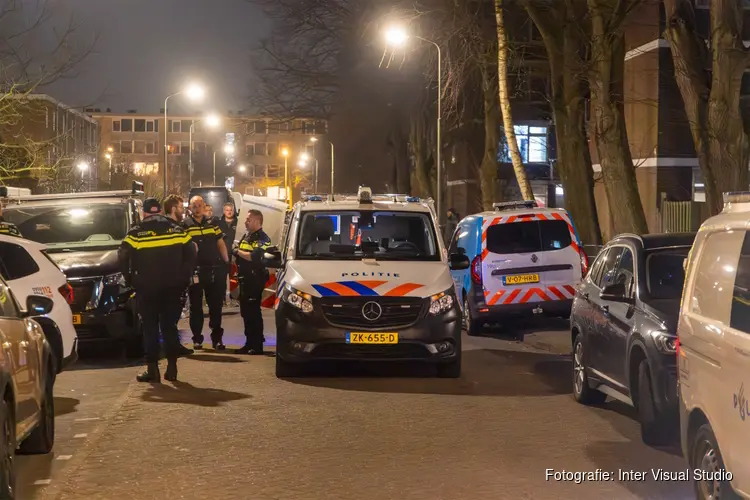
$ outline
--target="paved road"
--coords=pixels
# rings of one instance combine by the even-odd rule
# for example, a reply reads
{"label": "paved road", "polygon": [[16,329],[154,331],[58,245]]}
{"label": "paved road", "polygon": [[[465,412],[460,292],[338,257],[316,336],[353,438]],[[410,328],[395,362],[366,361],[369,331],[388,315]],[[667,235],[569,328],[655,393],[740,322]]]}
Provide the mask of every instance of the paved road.
{"label": "paved road", "polygon": [[[566,351],[564,324],[526,326],[524,344],[497,333],[494,338],[465,338],[464,373],[460,380],[435,380],[429,371],[392,367],[363,371],[354,367],[340,367],[325,375],[285,382],[274,378],[272,357],[246,357],[208,352],[180,362],[180,383],[151,387],[132,382],[138,368],[116,364],[116,360],[95,364],[91,360],[60,376],[56,389],[58,435],[54,454],[44,457],[19,458],[21,499],[282,499],[450,499],[495,500],[501,498],[692,498],[690,483],[661,483],[649,478],[643,481],[592,481],[579,484],[545,479],[545,469],[580,472],[664,469],[672,471],[687,468],[675,449],[658,450],[643,446],[631,410],[613,401],[598,409],[579,406],[571,397],[569,357],[529,346],[526,339],[545,338],[545,345]],[[239,344],[239,317],[226,316],[230,343]]]}

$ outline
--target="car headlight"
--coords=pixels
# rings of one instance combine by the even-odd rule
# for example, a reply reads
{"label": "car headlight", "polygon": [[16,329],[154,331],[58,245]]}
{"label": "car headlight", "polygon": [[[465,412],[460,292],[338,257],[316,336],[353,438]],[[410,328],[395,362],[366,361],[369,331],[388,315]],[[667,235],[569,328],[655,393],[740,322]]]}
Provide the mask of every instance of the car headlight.
{"label": "car headlight", "polygon": [[123,287],[127,286],[126,285],[124,277],[122,273],[114,273],[104,277],[104,285],[118,285]]}
{"label": "car headlight", "polygon": [[289,304],[305,313],[311,313],[313,310],[312,299],[311,295],[297,290],[287,284],[285,295],[285,301]]}
{"label": "car headlight", "polygon": [[451,295],[452,289],[449,290],[430,297],[431,303],[430,301],[429,313],[434,316],[445,313],[453,308],[454,304],[454,298],[452,294]]}
{"label": "car headlight", "polygon": [[676,352],[677,341],[678,337],[672,334],[665,332],[653,332],[653,338],[658,351],[664,354],[675,354]]}

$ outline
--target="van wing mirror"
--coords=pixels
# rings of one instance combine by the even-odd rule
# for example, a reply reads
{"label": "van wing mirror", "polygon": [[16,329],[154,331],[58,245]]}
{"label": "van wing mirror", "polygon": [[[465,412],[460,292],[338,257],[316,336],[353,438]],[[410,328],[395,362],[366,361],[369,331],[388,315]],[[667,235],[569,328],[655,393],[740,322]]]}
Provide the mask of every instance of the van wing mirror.
{"label": "van wing mirror", "polygon": [[449,268],[455,271],[468,269],[470,266],[470,262],[469,258],[465,255],[460,253],[454,253],[449,255]]}

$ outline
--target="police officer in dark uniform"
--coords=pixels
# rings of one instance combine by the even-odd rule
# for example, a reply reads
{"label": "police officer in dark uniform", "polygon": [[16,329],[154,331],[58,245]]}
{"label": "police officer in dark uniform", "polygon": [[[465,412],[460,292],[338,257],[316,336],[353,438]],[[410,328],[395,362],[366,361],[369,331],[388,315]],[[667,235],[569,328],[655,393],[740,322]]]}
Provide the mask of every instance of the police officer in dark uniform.
{"label": "police officer in dark uniform", "polygon": [[0,204],[0,235],[6,235],[18,237],[23,237],[15,224],[5,221],[2,214],[2,204]]}
{"label": "police officer in dark uniform", "polygon": [[139,382],[161,383],[158,363],[160,354],[159,333],[161,328],[168,363],[164,378],[174,382],[177,378],[177,359],[180,345],[177,324],[181,311],[181,293],[191,277],[195,265],[196,251],[190,237],[184,229],[162,214],[159,201],[150,197],[143,204],[143,221],[128,232],[121,245],[118,254],[120,268],[127,282],[135,288],[137,308],[143,324],[147,363],[147,370],[136,377]]}
{"label": "police officer in dark uniform", "polygon": [[202,344],[204,339],[202,332],[204,323],[203,306],[203,296],[205,296],[209,311],[209,327],[211,331],[211,339],[213,348],[218,351],[222,351],[226,348],[223,343],[222,312],[229,260],[228,251],[223,239],[223,234],[216,219],[208,217],[204,212],[206,205],[201,196],[194,196],[190,201],[192,214],[183,220],[183,225],[187,233],[197,245],[198,249],[197,261],[197,268],[193,276],[189,290],[190,310],[190,318],[189,323],[193,335],[194,349],[199,350],[203,348]]}
{"label": "police officer in dark uniform", "polygon": [[271,246],[271,241],[268,235],[262,230],[263,218],[263,213],[257,210],[250,210],[245,221],[246,232],[233,252],[238,266],[238,274],[240,285],[240,311],[243,319],[246,344],[235,352],[239,354],[263,355],[264,329],[261,307],[262,296],[269,274],[262,262],[263,255],[266,249]]}

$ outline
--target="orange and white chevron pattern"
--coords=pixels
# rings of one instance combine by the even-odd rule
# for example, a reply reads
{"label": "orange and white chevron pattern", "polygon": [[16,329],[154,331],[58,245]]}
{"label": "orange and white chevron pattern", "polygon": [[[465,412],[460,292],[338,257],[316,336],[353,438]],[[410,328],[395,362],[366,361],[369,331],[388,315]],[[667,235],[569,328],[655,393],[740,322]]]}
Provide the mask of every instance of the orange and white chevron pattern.
{"label": "orange and white chevron pattern", "polygon": [[488,306],[520,304],[548,301],[567,300],[571,299],[575,296],[576,290],[572,285],[557,285],[555,286],[549,286],[535,287],[524,289],[502,289],[494,293],[487,290],[484,291],[485,301]]}

